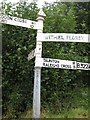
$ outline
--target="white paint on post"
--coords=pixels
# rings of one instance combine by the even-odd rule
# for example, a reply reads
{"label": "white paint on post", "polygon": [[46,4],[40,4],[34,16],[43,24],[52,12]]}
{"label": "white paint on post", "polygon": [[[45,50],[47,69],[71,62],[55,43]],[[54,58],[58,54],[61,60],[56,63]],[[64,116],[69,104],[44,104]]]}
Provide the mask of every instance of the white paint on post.
{"label": "white paint on post", "polygon": [[38,58],[35,64],[37,68],[38,67],[42,67],[51,68],[57,68],[66,69],[70,69],[77,70],[75,69],[84,70],[90,70],[90,63],[86,63],[73,61],[65,60],[58,59],[46,58]]}
{"label": "white paint on post", "polygon": [[[36,67],[36,64],[35,66],[34,81],[34,85],[33,100],[33,119],[41,118],[40,117],[40,94],[41,80],[41,67]],[[43,9],[41,9],[38,14],[37,21],[38,19],[38,25],[41,26],[41,27],[42,28],[37,30],[37,34],[40,33],[44,32],[43,31],[43,22],[45,15],[45,13],[41,10]],[[36,41],[36,54],[35,52],[36,56],[35,61],[38,61],[36,60],[42,56],[42,42],[40,41]]]}
{"label": "white paint on post", "polygon": [[5,15],[1,15],[0,18],[0,22],[3,23],[12,25],[24,27],[29,28],[35,29],[39,29],[43,26],[40,26],[38,22],[26,19],[15,17]]}
{"label": "white paint on post", "polygon": [[35,68],[34,79],[34,87],[33,100],[33,119],[34,119],[37,118],[35,119],[40,118],[40,90],[41,76],[41,69],[39,68]]}
{"label": "white paint on post", "polygon": [[[40,41],[41,40],[43,42],[85,42],[88,43],[86,42],[90,43],[90,41],[89,34],[78,34],[64,33],[39,33],[37,37],[37,40]],[[41,38],[43,39],[38,39]]]}

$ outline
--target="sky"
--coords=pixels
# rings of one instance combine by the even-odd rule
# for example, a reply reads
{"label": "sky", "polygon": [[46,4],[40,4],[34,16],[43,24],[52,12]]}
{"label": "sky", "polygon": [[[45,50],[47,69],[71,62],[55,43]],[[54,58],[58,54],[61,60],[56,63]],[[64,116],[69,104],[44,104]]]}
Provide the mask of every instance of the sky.
{"label": "sky", "polygon": [[[44,2],[51,3],[59,0],[37,0],[37,4],[38,4],[38,6],[40,9],[44,3]],[[12,2],[13,3],[19,2],[24,0],[6,0],[7,2]],[[34,1],[34,0],[27,0],[28,2],[31,2]],[[0,0],[0,1],[5,1],[5,0]],[[36,1],[36,0],[35,0]]]}

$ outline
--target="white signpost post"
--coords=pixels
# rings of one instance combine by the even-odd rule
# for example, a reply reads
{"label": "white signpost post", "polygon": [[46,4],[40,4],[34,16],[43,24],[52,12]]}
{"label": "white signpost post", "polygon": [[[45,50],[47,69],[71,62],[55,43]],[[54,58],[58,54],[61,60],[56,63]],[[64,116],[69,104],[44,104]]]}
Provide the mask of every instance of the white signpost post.
{"label": "white signpost post", "polygon": [[[38,68],[35,64],[35,69],[34,82],[34,86],[33,101],[33,118],[35,119],[40,118],[40,90],[41,86],[40,88],[41,84],[41,68],[39,65]],[[40,26],[42,26],[40,30],[39,28],[37,31],[37,34],[40,33],[44,32],[43,31],[43,25],[44,17],[46,16],[44,12],[41,10],[43,9],[41,9],[38,14],[38,15],[37,19]],[[42,54],[42,42],[40,41],[36,41],[36,56],[35,60],[36,62],[38,58],[41,58]],[[39,39],[41,39],[40,37]]]}
{"label": "white signpost post", "polygon": [[[83,42],[90,43],[89,35],[87,34],[78,34],[64,33],[39,33],[37,37],[37,40],[40,41],[41,40],[43,42]],[[43,39],[38,39],[41,38]]]}
{"label": "white signpost post", "polygon": [[90,70],[90,63],[85,63],[73,61],[65,60],[56,59],[46,58],[41,58],[42,56],[42,42],[83,42],[90,43],[90,40],[88,34],[79,34],[63,33],[43,33],[43,25],[44,17],[46,16],[42,9],[41,9],[38,14],[37,21],[34,21],[20,18],[4,15],[0,16],[0,22],[3,23],[18,26],[24,27],[28,28],[37,29],[37,36],[36,45],[36,49],[31,52],[28,56],[28,61],[35,57],[35,68],[34,79],[34,83],[33,100],[33,119],[41,118],[40,117],[40,95],[41,73],[41,67],[52,68],[70,69],[74,69],[74,70],[78,69],[83,70]]}

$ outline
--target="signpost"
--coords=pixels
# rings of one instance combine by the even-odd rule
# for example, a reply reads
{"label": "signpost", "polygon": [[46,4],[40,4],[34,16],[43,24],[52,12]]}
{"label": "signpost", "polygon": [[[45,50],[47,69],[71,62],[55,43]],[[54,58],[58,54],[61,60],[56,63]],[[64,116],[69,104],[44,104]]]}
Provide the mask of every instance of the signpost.
{"label": "signpost", "polygon": [[39,25],[38,22],[34,21],[21,18],[9,16],[5,15],[1,15],[0,18],[0,22],[3,23],[12,25],[24,27],[29,28],[36,29],[40,29],[40,27],[43,27]]}
{"label": "signpost", "polygon": [[[40,93],[41,79],[41,67],[38,66],[38,68],[35,64],[34,82],[34,86],[33,99],[33,118],[37,120],[37,118],[40,118]],[[38,14],[38,15],[37,19],[40,26],[42,26],[42,28],[37,30],[37,34],[40,33],[44,32],[43,31],[43,25],[44,17],[46,16],[44,12],[41,10],[43,9],[41,9]],[[36,62],[38,58],[41,58],[42,54],[42,42],[40,41],[36,41],[36,56],[35,60]],[[39,39],[41,39],[40,37]]]}
{"label": "signpost", "polygon": [[43,25],[44,17],[46,16],[42,9],[41,9],[38,14],[37,21],[34,21],[21,18],[4,15],[1,15],[0,18],[0,22],[3,23],[18,26],[24,27],[28,28],[37,29],[37,36],[36,45],[36,49],[33,50],[28,56],[28,61],[35,57],[35,65],[34,78],[34,82],[33,99],[33,119],[41,118],[40,117],[40,94],[41,78],[41,67],[52,68],[70,69],[77,70],[75,69],[86,70],[90,70],[90,63],[85,63],[73,61],[57,59],[45,58],[41,58],[42,56],[42,42],[83,42],[90,43],[90,40],[88,34],[79,34],[63,33],[43,33]]}
{"label": "signpost", "polygon": [[[89,35],[87,34],[78,34],[64,33],[39,33],[37,37],[37,40],[40,41],[41,40],[43,42],[83,42],[90,43]],[[43,39],[38,39],[41,38]]]}
{"label": "signpost", "polygon": [[73,61],[65,60],[58,59],[44,58],[38,58],[35,64],[37,68],[38,67],[42,67],[51,68],[57,68],[66,69],[70,69],[77,70],[75,69],[86,70],[90,70],[90,64],[89,63],[85,63]]}

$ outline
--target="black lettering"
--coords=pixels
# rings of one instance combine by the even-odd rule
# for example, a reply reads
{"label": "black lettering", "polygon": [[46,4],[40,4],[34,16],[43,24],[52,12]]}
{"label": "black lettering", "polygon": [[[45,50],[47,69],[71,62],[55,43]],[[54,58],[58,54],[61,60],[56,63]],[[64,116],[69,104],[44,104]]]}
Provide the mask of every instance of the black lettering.
{"label": "black lettering", "polygon": [[87,64],[83,63],[77,63],[77,68],[80,68],[85,69],[83,68],[89,69],[90,68],[90,64],[86,63]]}
{"label": "black lettering", "polygon": [[48,62],[55,63],[59,63],[59,60],[51,59],[45,59],[44,57],[44,62]]}
{"label": "black lettering", "polygon": [[16,21],[21,22],[23,23],[23,19],[19,18],[18,19],[18,20]]}
{"label": "black lettering", "polygon": [[14,20],[15,21],[25,23],[27,23],[27,20],[20,18],[15,17]]}
{"label": "black lettering", "polygon": [[12,20],[14,19],[10,16],[9,15],[8,20]]}
{"label": "black lettering", "polygon": [[59,61],[58,60],[50,59],[49,58],[49,62],[55,63],[59,63]]}
{"label": "black lettering", "polygon": [[48,67],[49,67],[49,64],[45,63],[43,63],[43,66]]}
{"label": "black lettering", "polygon": [[52,62],[52,59],[49,59],[48,62]]}
{"label": "black lettering", "polygon": [[50,64],[50,67],[55,67],[55,65],[54,64]]}
{"label": "black lettering", "polygon": [[61,64],[61,68],[63,68],[70,69],[71,67],[71,65],[69,65]]}
{"label": "black lettering", "polygon": [[58,39],[57,36],[53,36],[55,37],[53,38],[57,40]]}
{"label": "black lettering", "polygon": [[81,63],[81,68],[88,68],[88,64],[85,64]]}
{"label": "black lettering", "polygon": [[48,39],[53,39],[53,35],[49,35]]}
{"label": "black lettering", "polygon": [[69,40],[78,40],[83,39],[82,36],[71,36],[67,35],[66,39]]}
{"label": "black lettering", "polygon": [[31,28],[34,28],[34,25],[30,25]]}
{"label": "black lettering", "polygon": [[45,63],[43,63],[43,66],[45,66]]}
{"label": "black lettering", "polygon": [[67,40],[70,39],[70,36],[67,35],[66,38]]}
{"label": "black lettering", "polygon": [[73,64],[73,68],[76,68],[76,65],[74,61]]}
{"label": "black lettering", "polygon": [[85,65],[81,63],[81,64],[80,68],[84,68],[85,66]]}
{"label": "black lettering", "polygon": [[49,37],[51,36],[47,37],[49,39],[52,37]]}
{"label": "black lettering", "polygon": [[17,18],[14,18],[14,21],[17,21]]}
{"label": "black lettering", "polygon": [[89,66],[88,65],[88,64],[84,64],[84,68],[87,68],[87,70]]}
{"label": "black lettering", "polygon": [[77,68],[80,68],[80,64],[78,62],[77,64]]}
{"label": "black lettering", "polygon": [[75,40],[75,36],[71,36],[73,37],[70,39]]}
{"label": "black lettering", "polygon": [[78,36],[78,40],[82,39],[81,38],[81,36]]}
{"label": "black lettering", "polygon": [[83,36],[80,36],[80,40],[83,40]]}
{"label": "black lettering", "polygon": [[49,60],[44,58],[44,62],[49,62],[47,61]]}
{"label": "black lettering", "polygon": [[59,68],[59,64],[50,64],[50,67],[57,68]]}
{"label": "black lettering", "polygon": [[63,36],[58,36],[58,39],[63,40],[64,40]]}
{"label": "black lettering", "polygon": [[43,63],[44,68],[45,67],[58,68],[59,68],[59,64],[55,64],[49,63],[51,64],[47,63]]}
{"label": "black lettering", "polygon": [[86,64],[86,68],[88,69],[88,64]]}

